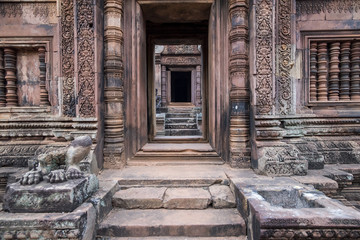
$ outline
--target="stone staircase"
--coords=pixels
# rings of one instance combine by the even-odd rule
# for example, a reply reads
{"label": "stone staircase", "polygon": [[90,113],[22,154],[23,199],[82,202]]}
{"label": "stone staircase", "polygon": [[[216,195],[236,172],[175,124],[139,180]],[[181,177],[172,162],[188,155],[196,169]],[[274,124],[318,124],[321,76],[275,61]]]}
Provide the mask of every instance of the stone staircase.
{"label": "stone staircase", "polygon": [[202,134],[198,127],[196,116],[196,114],[190,107],[189,111],[188,109],[171,109],[167,114],[166,112],[165,121],[165,136],[197,136]]}
{"label": "stone staircase", "polygon": [[162,184],[150,185],[145,186],[141,183],[131,182],[131,185],[122,186],[119,191],[115,193],[112,199],[113,208],[106,218],[102,222],[99,226],[97,234],[97,239],[190,239],[194,238],[199,239],[246,239],[246,228],[245,223],[237,210],[234,196],[226,182],[212,185],[203,185],[196,181],[191,184],[187,182],[186,187],[177,184],[176,182],[167,181]]}

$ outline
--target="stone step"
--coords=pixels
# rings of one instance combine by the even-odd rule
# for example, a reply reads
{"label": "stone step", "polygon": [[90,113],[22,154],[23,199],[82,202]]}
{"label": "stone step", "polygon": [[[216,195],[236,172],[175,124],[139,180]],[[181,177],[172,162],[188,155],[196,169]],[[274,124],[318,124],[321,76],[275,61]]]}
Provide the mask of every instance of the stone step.
{"label": "stone step", "polygon": [[197,129],[198,127],[196,123],[170,123],[172,124],[167,123],[166,125],[165,123],[165,129]]}
{"label": "stone step", "polygon": [[101,240],[125,240],[169,240],[167,239],[172,240],[247,240],[247,236],[227,237],[173,237],[167,236],[165,237],[140,237],[142,238],[134,237],[115,237],[103,238],[99,237],[96,239]]}
{"label": "stone step", "polygon": [[194,118],[196,115],[193,113],[166,113],[166,119],[171,118]]}
{"label": "stone step", "polygon": [[99,226],[97,233],[98,237],[143,237],[166,236],[208,237],[244,236],[246,233],[246,228],[245,223],[236,209],[216,209],[194,210],[170,210],[166,209],[144,210],[127,210],[115,208],[110,213]]}
{"label": "stone step", "polygon": [[187,136],[202,135],[200,130],[198,129],[166,129],[165,132],[165,136]]}
{"label": "stone step", "polygon": [[196,123],[196,119],[194,118],[167,118],[166,121],[166,123]]}
{"label": "stone step", "polygon": [[236,205],[234,196],[228,186],[216,184],[209,187],[166,187],[141,187],[137,188],[135,187],[119,190],[113,197],[112,203],[114,207],[130,209],[134,209],[138,208],[143,209],[156,209],[160,208],[173,209],[204,209],[208,207],[221,208],[234,208]]}

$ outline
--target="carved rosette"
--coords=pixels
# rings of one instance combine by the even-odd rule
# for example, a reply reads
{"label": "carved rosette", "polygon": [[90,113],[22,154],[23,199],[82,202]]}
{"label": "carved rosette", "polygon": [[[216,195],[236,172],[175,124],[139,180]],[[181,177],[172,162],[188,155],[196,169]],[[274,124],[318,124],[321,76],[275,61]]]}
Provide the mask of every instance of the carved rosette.
{"label": "carved rosette", "polygon": [[49,106],[50,104],[48,98],[48,93],[46,89],[46,71],[45,54],[46,50],[45,47],[41,47],[38,49],[39,55],[39,63],[40,75],[39,80],[40,78],[40,105],[43,106]]}
{"label": "carved rosette", "polygon": [[292,0],[278,0],[278,13],[276,14],[277,18],[278,30],[278,42],[277,51],[278,65],[277,88],[277,98],[278,102],[277,107],[277,112],[282,115],[289,115],[292,111],[292,85],[291,81],[290,72],[292,66],[291,55],[291,44],[292,40],[291,35],[291,18]]}
{"label": "carved rosette", "polygon": [[96,110],[95,103],[95,72],[94,68],[95,64],[94,44],[94,7],[91,0],[76,0],[77,18],[77,53],[78,87],[78,105],[79,113],[80,117],[95,117]]}
{"label": "carved rosette", "polygon": [[0,107],[5,107],[6,105],[6,90],[5,85],[6,87],[5,76],[4,57],[4,53],[3,49],[0,48]]}
{"label": "carved rosette", "polygon": [[249,107],[248,60],[248,0],[230,0],[229,3],[230,28],[229,37],[229,66],[230,90],[231,117],[230,120],[230,165],[236,167],[250,167],[249,130],[249,112],[248,105]]}
{"label": "carved rosette", "polygon": [[256,37],[255,41],[256,53],[256,71],[257,71],[255,92],[256,94],[256,114],[263,115],[269,115],[273,113],[273,108],[274,102],[273,97],[273,58],[273,46],[274,42],[273,35],[273,6],[272,1],[268,0],[261,0],[256,2]]}
{"label": "carved rosette", "polygon": [[123,31],[122,27],[123,15],[123,0],[106,0],[104,3],[104,18],[105,22],[104,26],[105,32],[104,36],[105,46],[105,61],[104,65],[105,77],[105,91],[104,95],[105,101],[105,134],[104,157],[104,167],[109,168],[116,168],[121,167],[125,164],[123,154],[122,154],[124,146],[124,117],[123,108],[124,104],[123,75]]}
{"label": "carved rosette", "polygon": [[63,115],[71,117],[76,117],[76,101],[75,96],[74,73],[74,11],[74,7],[73,0],[62,0],[61,3],[61,50],[61,54],[63,86],[62,85],[63,93]]}

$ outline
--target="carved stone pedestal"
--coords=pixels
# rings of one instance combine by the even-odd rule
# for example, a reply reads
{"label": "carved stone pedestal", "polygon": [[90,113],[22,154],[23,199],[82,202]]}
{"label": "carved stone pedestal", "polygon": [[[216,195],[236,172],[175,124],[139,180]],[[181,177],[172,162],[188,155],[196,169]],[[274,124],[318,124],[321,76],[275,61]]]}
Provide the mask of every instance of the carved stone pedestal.
{"label": "carved stone pedestal", "polygon": [[84,178],[65,181],[67,182],[53,184],[43,181],[36,185],[30,185],[22,186],[19,182],[11,184],[7,187],[4,199],[4,209],[14,213],[33,213],[70,212],[81,205],[88,198],[97,191],[99,185],[97,177],[92,174]]}

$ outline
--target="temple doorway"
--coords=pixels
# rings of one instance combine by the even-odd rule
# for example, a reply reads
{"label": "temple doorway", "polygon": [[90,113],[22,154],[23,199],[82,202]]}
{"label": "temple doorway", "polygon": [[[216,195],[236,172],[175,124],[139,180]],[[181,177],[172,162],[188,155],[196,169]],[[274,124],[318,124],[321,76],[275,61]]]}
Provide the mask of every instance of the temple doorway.
{"label": "temple doorway", "polygon": [[174,103],[190,103],[191,101],[192,90],[191,77],[191,72],[189,71],[172,71],[171,74],[171,102]]}

